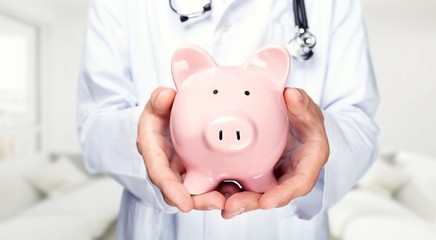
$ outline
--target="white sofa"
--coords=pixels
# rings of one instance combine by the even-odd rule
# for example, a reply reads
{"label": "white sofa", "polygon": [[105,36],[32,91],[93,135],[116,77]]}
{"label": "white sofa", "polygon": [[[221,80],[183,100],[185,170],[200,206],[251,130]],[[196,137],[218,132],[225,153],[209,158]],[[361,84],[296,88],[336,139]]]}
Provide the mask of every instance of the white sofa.
{"label": "white sofa", "polygon": [[388,239],[403,240],[436,240],[436,159],[425,157],[405,151],[384,150],[371,168],[354,189],[350,192],[336,205],[329,212],[331,240],[384,240]]}
{"label": "white sofa", "polygon": [[38,240],[83,240],[104,239],[113,228],[115,224],[118,211],[122,188],[110,178],[102,176],[94,177],[87,174],[76,164],[72,163],[68,158],[63,157],[55,161],[43,160],[30,160],[0,161],[0,239],[15,240],[23,240],[27,239]]}

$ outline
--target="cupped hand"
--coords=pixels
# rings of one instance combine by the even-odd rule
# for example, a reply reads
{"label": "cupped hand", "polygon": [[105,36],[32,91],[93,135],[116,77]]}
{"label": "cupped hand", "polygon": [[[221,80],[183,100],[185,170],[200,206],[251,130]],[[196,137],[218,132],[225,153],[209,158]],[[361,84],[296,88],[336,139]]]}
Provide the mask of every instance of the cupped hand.
{"label": "cupped hand", "polygon": [[167,204],[177,207],[181,212],[188,212],[193,209],[204,210],[223,209],[225,204],[226,199],[224,195],[218,191],[214,191],[201,195],[191,196],[183,184],[183,175],[187,172],[181,163],[179,158],[175,152],[170,139],[169,127],[171,108],[176,92],[171,89],[162,87],[155,90],[152,94],[141,115],[138,125],[137,147],[139,152],[143,157],[148,175],[151,181],[160,189]]}
{"label": "cupped hand", "polygon": [[321,170],[328,160],[329,154],[329,146],[324,125],[324,118],[322,112],[317,104],[308,96],[304,90],[292,88],[287,88],[284,92],[284,96],[290,121],[290,128],[287,145],[283,153],[274,170],[276,176],[279,184],[273,188],[262,194],[246,191],[235,193],[228,198],[222,211],[222,218],[229,219],[242,213],[258,209],[268,209],[282,207],[290,203],[294,199],[306,195],[312,190],[315,185]]}
{"label": "cupped hand", "polygon": [[279,185],[269,190],[263,194],[246,191],[242,191],[231,183],[223,184],[215,191],[200,195],[191,196],[183,185],[183,176],[186,172],[172,146],[169,131],[169,122],[172,103],[176,94],[174,90],[166,88],[158,88],[153,93],[140,118],[138,126],[138,150],[143,157],[150,180],[160,189],[167,203],[178,208],[181,212],[187,212],[193,209],[202,210],[222,209],[222,216],[227,219],[238,215],[242,213],[258,209],[267,209],[284,206],[297,197],[303,196],[310,192],[314,186],[321,170],[327,161],[329,154],[329,147],[324,127],[324,122],[321,110],[303,90],[289,88],[284,91],[284,95],[291,124],[286,148],[275,168],[275,172]]}

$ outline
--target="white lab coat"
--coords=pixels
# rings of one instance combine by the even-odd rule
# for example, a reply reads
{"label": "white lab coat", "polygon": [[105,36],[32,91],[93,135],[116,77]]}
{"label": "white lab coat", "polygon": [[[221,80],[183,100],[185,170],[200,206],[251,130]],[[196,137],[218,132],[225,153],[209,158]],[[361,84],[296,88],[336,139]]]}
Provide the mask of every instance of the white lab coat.
{"label": "white lab coat", "polygon": [[[143,161],[136,148],[137,127],[139,116],[152,91],[159,86],[173,87],[170,69],[170,60],[173,51],[182,43],[194,43],[204,48],[222,65],[241,64],[260,46],[271,43],[286,45],[295,34],[292,6],[292,0],[214,0],[212,13],[200,19],[181,23],[165,0],[94,0],[91,4],[79,84],[79,99],[78,110],[79,136],[88,169],[93,172],[103,172],[110,175],[125,187],[117,229],[117,239],[133,240],[158,239],[308,239],[319,240],[328,238],[328,226],[326,210],[340,199],[366,171],[374,158],[378,129],[373,120],[378,101],[378,94],[370,59],[360,0],[306,0],[310,30],[318,39],[313,58],[306,62],[293,61],[287,85],[304,89],[323,110],[331,152],[329,159],[311,193],[294,201],[286,207],[264,211],[260,210],[247,213],[230,220],[222,220],[219,211],[181,213],[177,209],[166,204],[158,188],[150,182]],[[181,0],[173,2],[187,11],[193,10]],[[198,9],[205,1],[186,1]]]}

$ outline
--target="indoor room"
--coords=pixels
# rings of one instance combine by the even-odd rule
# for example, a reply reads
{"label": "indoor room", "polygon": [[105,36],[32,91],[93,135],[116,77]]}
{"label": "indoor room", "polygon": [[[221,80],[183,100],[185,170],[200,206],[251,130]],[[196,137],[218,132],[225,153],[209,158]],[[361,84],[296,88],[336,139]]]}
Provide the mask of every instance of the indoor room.
{"label": "indoor room", "polygon": [[[77,134],[78,82],[90,0],[0,0],[0,239],[16,240],[33,239],[55,240],[59,239],[84,240],[104,240],[115,239],[115,230],[123,189],[119,183],[105,173],[93,174],[86,170]],[[380,131],[378,142],[378,154],[373,165],[358,183],[336,204],[329,211],[330,240],[367,240],[404,239],[425,240],[436,239],[436,113],[436,65],[432,57],[436,52],[436,1],[430,0],[405,1],[383,0],[362,0],[371,55],[377,81],[380,100],[375,119]]]}

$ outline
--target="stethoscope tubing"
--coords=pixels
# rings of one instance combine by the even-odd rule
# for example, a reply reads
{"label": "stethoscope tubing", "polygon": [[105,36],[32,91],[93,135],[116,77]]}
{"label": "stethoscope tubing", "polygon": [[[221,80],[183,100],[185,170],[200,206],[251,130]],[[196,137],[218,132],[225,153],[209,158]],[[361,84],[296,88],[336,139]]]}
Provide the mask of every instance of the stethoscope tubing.
{"label": "stethoscope tubing", "polygon": [[304,0],[293,0],[294,18],[295,25],[296,25],[298,29],[302,29],[307,30],[308,28],[308,22],[307,18],[306,9],[305,5]]}

